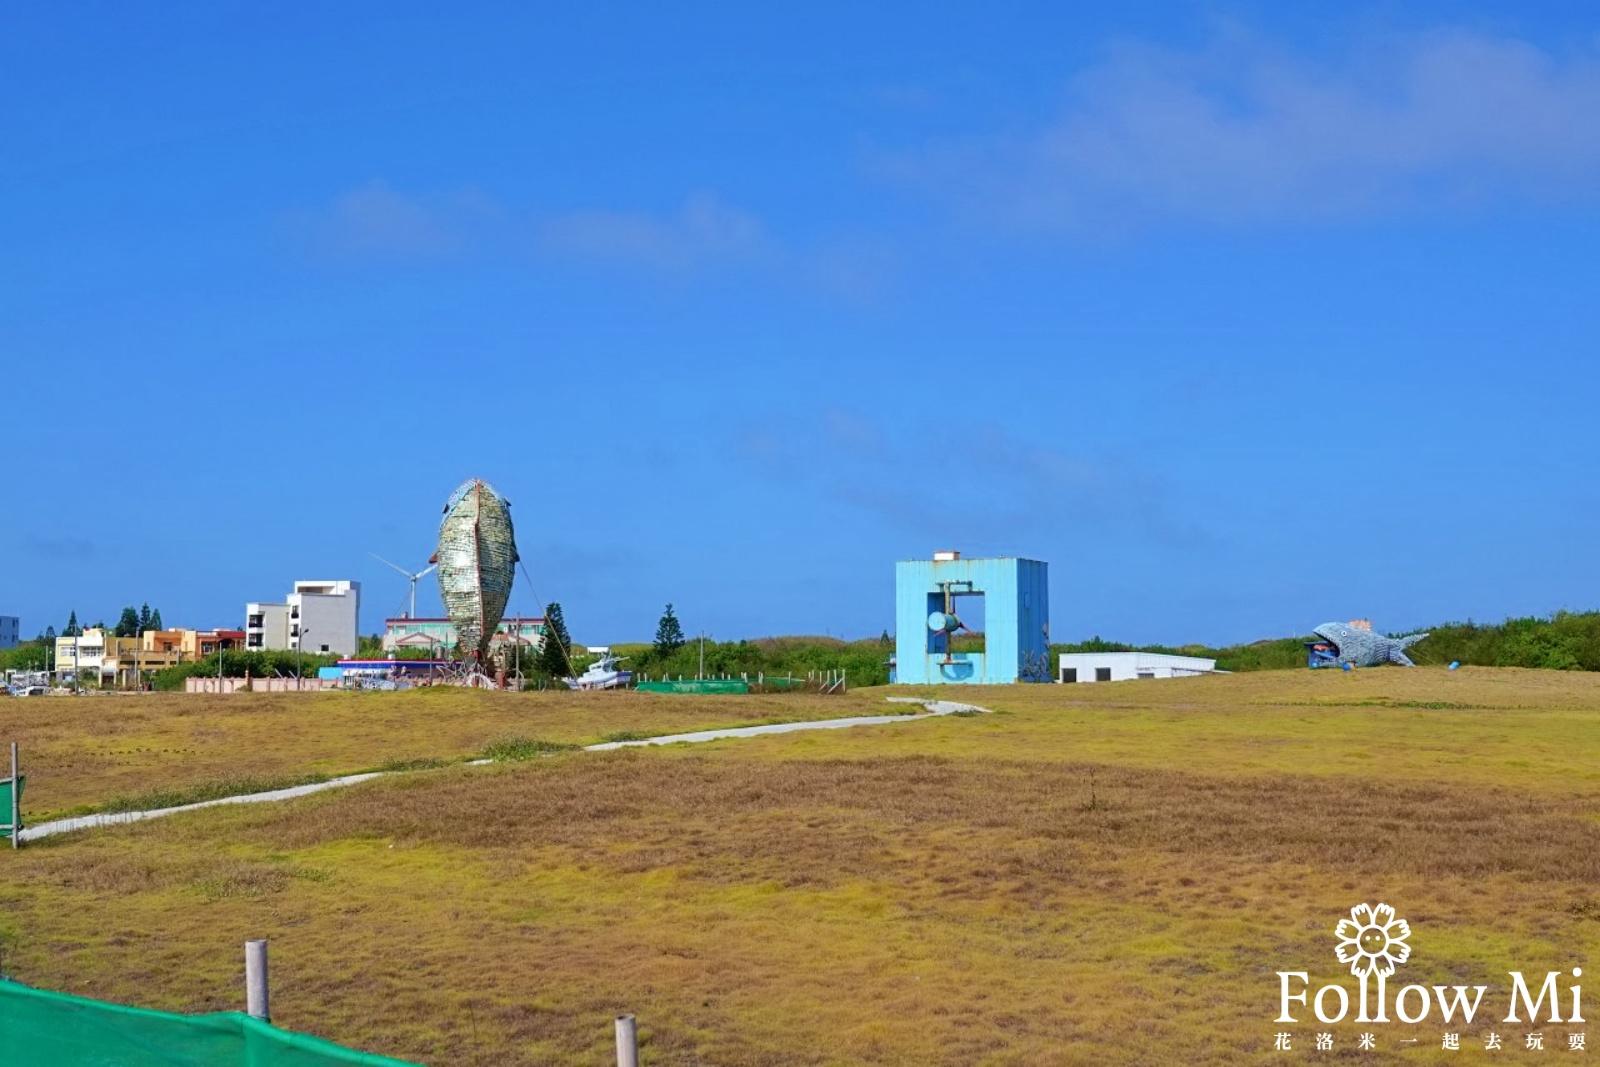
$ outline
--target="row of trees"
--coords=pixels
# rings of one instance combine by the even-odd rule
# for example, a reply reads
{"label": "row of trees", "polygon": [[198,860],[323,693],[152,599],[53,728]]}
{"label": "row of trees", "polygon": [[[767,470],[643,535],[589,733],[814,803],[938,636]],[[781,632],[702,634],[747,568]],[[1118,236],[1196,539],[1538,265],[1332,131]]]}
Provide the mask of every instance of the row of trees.
{"label": "row of trees", "polygon": [[[151,609],[147,602],[136,609],[131,605],[123,608],[117,624],[112,630],[116,637],[136,637],[148,631],[163,630],[160,609]],[[60,635],[64,637],[82,636],[85,629],[92,628],[107,629],[106,624],[102,619],[86,627],[80,624],[74,609]],[[54,626],[50,626],[35,639],[41,643],[54,641],[58,635]]]}
{"label": "row of trees", "polygon": [[[1558,612],[1550,616],[1510,618],[1499,624],[1481,624],[1470,621],[1447,623],[1425,629],[1431,636],[1407,651],[1417,664],[1444,665],[1454,661],[1469,665],[1600,671],[1600,612]],[[1226,647],[1135,645],[1106,641],[1098,637],[1080,643],[1051,645],[1051,653],[1129,651],[1143,651],[1215,658],[1220,669],[1239,671],[1294,668],[1305,666],[1307,635]]]}
{"label": "row of trees", "polygon": [[[670,602],[661,615],[653,643],[615,647],[636,674],[694,676],[698,674],[806,674],[813,671],[845,670],[855,685],[886,684],[892,641],[886,630],[879,638],[851,641],[822,637],[793,637],[723,642],[710,639],[690,642]],[[1512,618],[1498,624],[1448,623],[1431,628],[1431,636],[1408,652],[1418,664],[1444,664],[1455,661],[1471,665],[1600,671],[1600,612],[1559,612],[1551,616]],[[1298,636],[1225,647],[1133,645],[1096,638],[1051,646],[1051,654],[1078,652],[1145,651],[1216,658],[1219,669],[1237,671],[1301,668],[1305,663],[1304,637]],[[545,611],[545,641],[531,661],[517,664],[525,675],[552,681],[581,673],[589,658],[574,651],[560,603],[552,602]],[[221,663],[225,676],[295,674],[294,652],[229,652]],[[47,670],[54,639],[53,628],[33,642],[0,652],[0,670]],[[157,686],[180,688],[184,677],[216,674],[218,660],[214,657],[157,673]],[[129,608],[121,621],[132,623],[133,633],[160,627],[160,611]],[[299,666],[308,674],[337,660],[334,656],[302,655]],[[80,633],[74,611],[64,635]],[[426,657],[426,651],[400,653]]]}
{"label": "row of trees", "polygon": [[683,640],[666,652],[667,643],[616,646],[614,650],[628,659],[627,665],[637,676],[694,678],[703,671],[705,676],[728,675],[804,676],[813,671],[845,670],[852,685],[887,684],[889,651],[876,639],[849,641],[821,636],[768,638],[722,642],[707,637],[702,640]]}

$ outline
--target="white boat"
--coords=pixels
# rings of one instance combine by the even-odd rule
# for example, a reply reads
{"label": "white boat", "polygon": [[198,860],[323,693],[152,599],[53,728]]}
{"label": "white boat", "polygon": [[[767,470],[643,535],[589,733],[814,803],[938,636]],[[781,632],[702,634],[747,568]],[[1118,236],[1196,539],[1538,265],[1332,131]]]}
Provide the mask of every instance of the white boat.
{"label": "white boat", "polygon": [[627,686],[631,681],[631,672],[617,669],[617,664],[623,659],[607,653],[602,655],[578,677],[565,679],[571,689],[580,690],[622,688]]}

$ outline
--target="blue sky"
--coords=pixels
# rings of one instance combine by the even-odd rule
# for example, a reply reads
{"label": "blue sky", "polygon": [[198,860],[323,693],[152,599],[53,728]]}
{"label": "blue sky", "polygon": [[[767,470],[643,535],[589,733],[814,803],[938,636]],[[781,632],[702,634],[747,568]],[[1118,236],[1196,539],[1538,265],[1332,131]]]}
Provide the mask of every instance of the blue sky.
{"label": "blue sky", "polygon": [[580,642],[646,639],[670,599],[690,633],[874,635],[892,623],[893,562],[942,548],[1049,560],[1055,637],[1226,643],[1305,631],[1324,620],[1369,616],[1382,628],[1600,606],[1592,543],[1600,490],[1594,467],[1600,268],[1600,14],[1580,3],[1171,4],[814,4],[784,15],[749,5],[300,4],[34,5],[12,12],[0,46],[0,389],[14,468],[0,507],[0,613],[21,615],[25,632],[149,600],[171,625],[240,624],[245,601],[280,597],[296,577],[362,580],[365,631],[402,608],[407,583],[367,554],[422,566],[451,488],[479,475],[510,497],[529,574],[512,608],[559,599]]}

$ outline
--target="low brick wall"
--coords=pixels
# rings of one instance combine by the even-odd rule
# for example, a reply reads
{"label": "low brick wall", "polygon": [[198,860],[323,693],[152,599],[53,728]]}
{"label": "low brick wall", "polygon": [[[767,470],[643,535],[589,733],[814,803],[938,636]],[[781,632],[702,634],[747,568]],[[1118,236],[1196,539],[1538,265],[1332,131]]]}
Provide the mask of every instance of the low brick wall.
{"label": "low brick wall", "polygon": [[339,689],[340,681],[333,679],[309,678],[302,679],[273,677],[227,677],[223,678],[191,676],[185,680],[185,693],[228,694],[239,692],[304,692]]}

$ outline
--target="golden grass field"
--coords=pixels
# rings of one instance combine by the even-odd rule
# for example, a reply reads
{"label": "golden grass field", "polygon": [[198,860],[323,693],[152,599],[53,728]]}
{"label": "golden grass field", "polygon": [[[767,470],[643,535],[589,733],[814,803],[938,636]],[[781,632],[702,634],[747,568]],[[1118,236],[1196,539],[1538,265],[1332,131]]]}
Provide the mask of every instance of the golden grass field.
{"label": "golden grass field", "polygon": [[[1566,1041],[1584,1025],[1541,1024],[1545,1053],[1523,1050],[1528,1025],[1502,1024],[1507,971],[1589,970],[1600,941],[1600,676],[1511,670],[1283,672],[1156,682],[938,690],[998,714],[609,753],[566,752],[525,762],[420,771],[290,803],[217,809],[42,841],[0,856],[0,948],[8,973],[37,986],[182,1012],[242,1005],[241,942],[258,936],[272,941],[275,1022],[358,1047],[436,1064],[607,1064],[612,1015],[638,1013],[647,1065],[1361,1063],[1574,1062]],[[43,699],[0,703],[0,738],[24,741],[30,813],[94,806],[117,794],[226,776],[352,771],[398,759],[456,758],[512,734],[565,741],[877,709],[898,690],[858,691],[845,698],[462,694],[375,694],[305,698]],[[1333,927],[1357,903],[1383,901],[1411,922],[1413,954],[1394,983],[1491,985],[1475,1025],[1318,1023],[1278,1024],[1278,970],[1310,971],[1312,986],[1355,981],[1333,957]],[[1317,1031],[1334,1034],[1334,1052],[1312,1051]],[[1293,1032],[1293,1052],[1273,1051],[1274,1034]],[[1376,1032],[1378,1050],[1356,1052],[1360,1032]],[[1441,1050],[1443,1032],[1459,1032],[1461,1052]],[[1506,1049],[1482,1051],[1491,1028]],[[1586,1041],[1600,1055],[1600,1023]]]}

